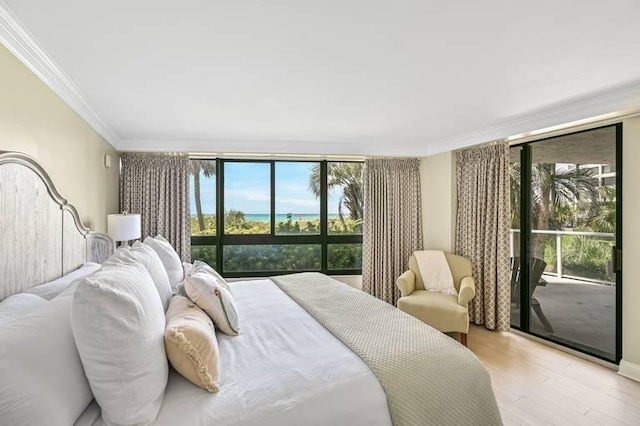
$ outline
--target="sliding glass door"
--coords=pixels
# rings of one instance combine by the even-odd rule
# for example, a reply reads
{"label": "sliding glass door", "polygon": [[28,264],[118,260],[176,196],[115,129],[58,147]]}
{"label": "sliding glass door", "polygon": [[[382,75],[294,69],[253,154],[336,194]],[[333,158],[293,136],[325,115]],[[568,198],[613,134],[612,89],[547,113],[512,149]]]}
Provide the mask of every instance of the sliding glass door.
{"label": "sliding glass door", "polygon": [[512,216],[511,244],[512,250],[511,316],[512,326],[535,335],[612,362],[618,362],[621,355],[621,264],[621,175],[620,171],[621,145],[621,125],[614,125],[532,142],[512,148],[511,160]]}

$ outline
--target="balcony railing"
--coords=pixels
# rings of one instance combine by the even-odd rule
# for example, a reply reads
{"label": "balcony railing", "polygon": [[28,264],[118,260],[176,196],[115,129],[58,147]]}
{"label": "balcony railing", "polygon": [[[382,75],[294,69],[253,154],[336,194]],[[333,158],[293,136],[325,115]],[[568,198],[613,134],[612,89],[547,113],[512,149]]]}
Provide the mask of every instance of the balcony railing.
{"label": "balcony railing", "polygon": [[[563,270],[563,257],[562,238],[568,236],[583,236],[615,243],[615,233],[592,232],[572,231],[538,230],[532,230],[532,234],[555,236],[555,252],[556,268],[555,272],[544,272],[548,275],[550,274],[560,279],[564,277],[589,282],[602,283],[610,285],[614,284],[614,281],[565,274]],[[520,234],[520,229],[510,229],[510,256],[513,257],[518,251],[515,244],[515,234]],[[609,259],[610,266],[607,272],[613,274],[612,260]]]}

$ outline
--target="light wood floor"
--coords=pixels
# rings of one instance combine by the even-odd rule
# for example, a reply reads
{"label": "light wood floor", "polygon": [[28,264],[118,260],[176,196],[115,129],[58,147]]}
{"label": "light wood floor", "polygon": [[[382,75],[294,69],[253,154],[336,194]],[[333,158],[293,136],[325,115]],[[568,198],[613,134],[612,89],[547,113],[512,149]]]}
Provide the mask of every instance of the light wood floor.
{"label": "light wood floor", "polygon": [[468,345],[490,372],[494,389],[505,425],[533,425],[544,424],[567,425],[640,425],[640,383],[625,378],[608,368],[571,355],[513,333],[498,333],[473,325],[468,337]]}

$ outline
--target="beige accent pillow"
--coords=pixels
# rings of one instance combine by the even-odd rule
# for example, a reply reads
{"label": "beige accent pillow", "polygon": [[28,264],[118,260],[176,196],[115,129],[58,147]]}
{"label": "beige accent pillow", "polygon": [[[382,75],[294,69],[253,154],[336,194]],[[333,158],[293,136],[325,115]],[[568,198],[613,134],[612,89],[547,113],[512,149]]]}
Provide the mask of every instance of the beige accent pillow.
{"label": "beige accent pillow", "polygon": [[218,392],[219,360],[219,351],[213,323],[206,313],[199,308],[189,299],[182,296],[176,295],[171,300],[166,316],[167,322],[164,337],[166,354],[172,366],[184,377],[196,385],[210,392]]}

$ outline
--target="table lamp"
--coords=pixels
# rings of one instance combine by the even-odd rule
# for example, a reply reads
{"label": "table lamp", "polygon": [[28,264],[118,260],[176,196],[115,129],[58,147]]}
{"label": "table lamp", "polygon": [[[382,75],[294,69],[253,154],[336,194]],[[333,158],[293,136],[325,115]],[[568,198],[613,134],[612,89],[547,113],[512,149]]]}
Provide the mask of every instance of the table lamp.
{"label": "table lamp", "polygon": [[108,234],[116,241],[120,241],[121,243],[120,247],[127,247],[129,239],[130,240],[136,239],[141,237],[141,219],[140,214],[128,214],[126,211],[121,214],[111,214],[107,216],[108,220]]}

